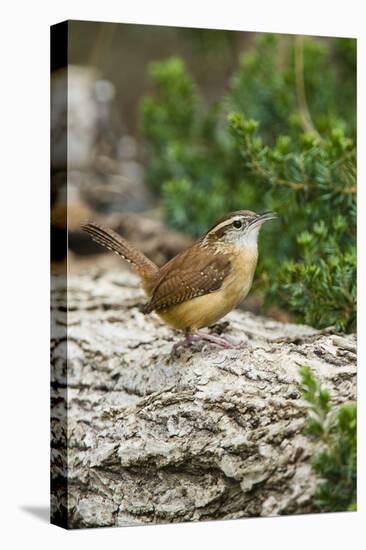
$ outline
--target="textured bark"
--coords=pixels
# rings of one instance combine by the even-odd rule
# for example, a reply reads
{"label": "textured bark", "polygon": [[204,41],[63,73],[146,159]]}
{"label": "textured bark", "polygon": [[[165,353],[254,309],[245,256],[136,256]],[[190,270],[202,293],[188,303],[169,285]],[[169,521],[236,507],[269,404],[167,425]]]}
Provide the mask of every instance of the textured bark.
{"label": "textured bark", "polygon": [[[227,337],[247,343],[242,350],[221,350],[204,343],[183,351],[173,360],[169,352],[177,335],[154,315],[144,316],[137,306],[145,301],[136,278],[129,272],[74,276],[68,279],[68,317],[66,334],[65,279],[56,277],[53,282],[53,340],[52,344],[53,516],[67,512],[67,527],[86,527],[289,514],[313,511],[312,496],[316,483],[310,464],[315,444],[302,433],[307,410],[301,395],[299,366],[308,365],[320,381],[329,388],[333,402],[339,404],[355,398],[356,336],[321,333],[307,326],[286,324],[236,310],[226,317],[230,325],[222,325]],[[61,486],[67,476],[67,488]]]}

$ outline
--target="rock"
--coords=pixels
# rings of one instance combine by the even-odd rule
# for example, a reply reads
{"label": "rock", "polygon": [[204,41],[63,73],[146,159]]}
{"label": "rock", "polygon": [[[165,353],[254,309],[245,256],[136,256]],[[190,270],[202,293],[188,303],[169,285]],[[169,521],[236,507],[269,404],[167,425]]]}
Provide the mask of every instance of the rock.
{"label": "rock", "polygon": [[53,278],[52,379],[52,513],[54,522],[73,528],[204,520],[302,513],[315,511],[312,498],[317,481],[311,469],[310,461],[316,444],[302,433],[308,408],[302,398],[299,371],[300,366],[308,365],[318,380],[328,388],[335,406],[355,398],[356,352],[354,335],[343,335],[321,332],[307,326],[282,323],[241,311],[234,311],[225,318],[230,324],[222,326],[226,336],[247,343],[242,350],[222,350],[206,344],[183,350],[174,360],[169,352],[177,335],[154,315],[144,316],[137,306],[146,300],[135,276],[125,271],[120,273],[93,272],[68,277],[68,312],[65,308],[66,280],[60,276]]}

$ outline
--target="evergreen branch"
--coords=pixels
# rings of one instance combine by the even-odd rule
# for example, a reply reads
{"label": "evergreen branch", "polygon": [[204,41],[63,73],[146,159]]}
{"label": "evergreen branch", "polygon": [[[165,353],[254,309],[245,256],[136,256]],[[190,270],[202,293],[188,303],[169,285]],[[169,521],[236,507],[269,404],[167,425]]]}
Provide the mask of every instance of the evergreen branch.
{"label": "evergreen branch", "polygon": [[258,161],[254,155],[251,149],[249,137],[246,134],[246,151],[250,159],[251,167],[252,169],[257,175],[265,180],[272,181],[276,184],[290,188],[294,190],[302,190],[306,188],[306,184],[299,182],[294,182],[283,179],[284,178],[274,177],[270,171],[265,169]]}
{"label": "evergreen branch", "polygon": [[356,194],[357,192],[357,188],[356,186],[353,186],[344,188],[337,187],[333,190],[338,193],[351,194]]}
{"label": "evergreen branch", "polygon": [[[257,159],[254,154],[252,148],[249,136],[245,133],[245,152],[249,158],[250,163],[250,167],[255,174],[266,181],[271,181],[273,184],[290,188],[296,191],[305,190],[316,185],[309,180],[306,182],[296,182],[279,177],[269,170],[264,168]],[[339,194],[353,194],[357,193],[357,186],[343,187],[335,186],[333,191]]]}
{"label": "evergreen branch", "polygon": [[304,399],[309,403],[309,412],[305,429],[307,435],[319,441],[319,449],[312,459],[312,467],[319,480],[314,496],[315,503],[320,510],[330,512],[352,510],[356,509],[357,487],[357,426],[356,407],[355,403],[344,404],[338,408],[331,406],[330,395],[327,389],[321,387],[319,383],[313,376],[308,367],[301,367],[300,372]]}

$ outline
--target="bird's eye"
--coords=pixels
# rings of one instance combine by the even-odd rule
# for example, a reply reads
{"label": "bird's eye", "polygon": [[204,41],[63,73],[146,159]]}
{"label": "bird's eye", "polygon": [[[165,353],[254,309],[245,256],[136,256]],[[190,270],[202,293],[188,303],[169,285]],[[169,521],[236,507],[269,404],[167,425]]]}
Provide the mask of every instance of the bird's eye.
{"label": "bird's eye", "polygon": [[237,229],[240,229],[242,227],[242,223],[241,220],[236,220],[233,222],[233,226]]}

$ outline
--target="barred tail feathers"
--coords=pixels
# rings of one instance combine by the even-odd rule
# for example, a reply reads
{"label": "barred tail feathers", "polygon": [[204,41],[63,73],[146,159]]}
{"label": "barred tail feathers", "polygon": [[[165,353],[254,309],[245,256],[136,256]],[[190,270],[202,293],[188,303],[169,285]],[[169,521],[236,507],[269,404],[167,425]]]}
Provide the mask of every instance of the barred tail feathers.
{"label": "barred tail feathers", "polygon": [[82,225],[82,230],[89,234],[94,241],[120,256],[125,260],[130,263],[136,272],[147,282],[154,278],[159,268],[143,254],[114,231],[93,222],[90,222]]}

